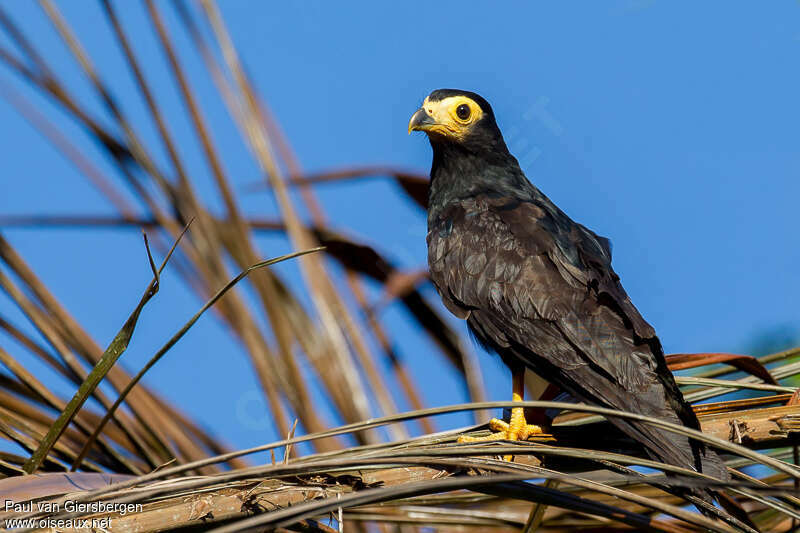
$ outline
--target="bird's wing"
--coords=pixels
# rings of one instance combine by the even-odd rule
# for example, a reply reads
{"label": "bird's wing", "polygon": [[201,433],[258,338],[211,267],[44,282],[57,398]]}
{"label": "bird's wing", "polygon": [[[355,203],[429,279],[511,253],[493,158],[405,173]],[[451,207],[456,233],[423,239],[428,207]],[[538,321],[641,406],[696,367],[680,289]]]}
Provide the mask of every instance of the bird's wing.
{"label": "bird's wing", "polygon": [[[665,364],[653,328],[644,320],[630,301],[610,265],[610,250],[596,235],[572,221],[551,204],[478,195],[449,207],[428,234],[430,274],[446,306],[465,319],[481,343],[500,353],[506,361],[513,357],[581,399],[610,407],[646,414],[681,424],[690,424],[694,415],[688,410]],[[694,466],[696,456],[688,440],[645,425],[613,421],[661,459],[680,466]]]}
{"label": "bird's wing", "polygon": [[656,370],[649,347],[642,349],[642,357],[630,357],[635,346],[655,337],[655,331],[640,315],[628,298],[610,264],[610,251],[605,241],[584,227],[573,222],[551,204],[483,196],[463,200],[449,209],[439,227],[433,227],[429,235],[429,259],[431,274],[447,307],[461,318],[473,317],[472,323],[486,330],[486,340],[496,348],[503,348],[513,344],[529,345],[544,326],[553,326],[562,333],[561,343],[567,342],[562,358],[553,362],[563,368],[590,365],[600,368],[625,388],[633,392],[641,381],[650,381],[647,370]]}

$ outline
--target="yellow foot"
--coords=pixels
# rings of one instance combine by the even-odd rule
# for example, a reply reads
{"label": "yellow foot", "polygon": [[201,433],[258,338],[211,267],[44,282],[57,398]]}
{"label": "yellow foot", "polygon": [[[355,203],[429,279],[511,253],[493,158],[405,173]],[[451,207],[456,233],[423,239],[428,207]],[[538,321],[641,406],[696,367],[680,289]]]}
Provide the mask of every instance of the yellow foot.
{"label": "yellow foot", "polygon": [[[472,437],[464,435],[458,438],[458,443],[477,442],[485,442],[501,440],[517,441],[526,440],[531,436],[545,433],[539,425],[527,424],[524,414],[524,408],[519,407],[517,408],[512,408],[510,422],[508,423],[502,420],[494,418],[489,422],[489,427],[496,433],[483,437]],[[509,455],[503,458],[507,461],[513,461],[513,456]]]}

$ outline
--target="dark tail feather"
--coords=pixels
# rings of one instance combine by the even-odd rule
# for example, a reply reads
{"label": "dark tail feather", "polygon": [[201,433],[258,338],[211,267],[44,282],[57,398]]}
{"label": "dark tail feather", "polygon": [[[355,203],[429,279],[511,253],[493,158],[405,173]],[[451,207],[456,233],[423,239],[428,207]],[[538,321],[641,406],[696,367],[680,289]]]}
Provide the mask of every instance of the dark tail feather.
{"label": "dark tail feather", "polygon": [[[735,527],[758,532],[759,530],[742,507],[732,498],[723,492],[709,489],[698,489],[695,493],[710,509],[693,501],[700,512],[708,516],[718,518]],[[730,478],[727,467],[720,457],[716,452],[697,442],[692,441],[691,444],[700,460],[702,473],[727,482]],[[724,511],[713,506],[714,499],[718,502]]]}
{"label": "dark tail feather", "polygon": [[721,506],[731,515],[744,524],[748,526],[755,531],[760,533],[760,531],[745,510],[732,498],[726,494],[721,492],[716,492],[714,495]]}
{"label": "dark tail feather", "polygon": [[[685,489],[683,496],[693,503],[701,513],[711,518],[717,518],[736,528],[744,531],[760,533],[760,531],[742,507],[732,498],[720,490],[698,488]],[[700,460],[702,473],[711,476],[720,481],[728,481],[730,477],[726,466],[717,453],[699,443],[691,442]],[[714,506],[714,501],[718,502],[723,509]]]}
{"label": "dark tail feather", "polygon": [[[726,494],[709,489],[695,489],[681,495],[695,505],[699,512],[708,517],[721,520],[739,530],[751,533],[762,533],[740,505]],[[717,500],[724,509],[720,509],[714,506],[713,501]]]}
{"label": "dark tail feather", "polygon": [[[628,424],[616,422],[619,428],[626,432],[625,426],[632,427],[646,438],[640,441],[651,445],[644,447],[654,459],[670,464],[691,468],[694,462],[697,470],[722,482],[730,480],[727,467],[716,452],[700,443],[688,439],[684,440],[680,438],[670,441],[666,439],[673,438],[658,429],[637,423]],[[746,513],[736,501],[720,491],[698,487],[691,488],[675,486],[666,490],[691,502],[703,514],[711,518],[719,519],[740,530],[752,533],[761,533]],[[686,448],[691,449],[695,460],[692,461],[686,452]],[[720,503],[722,510],[714,505],[715,500]],[[671,446],[664,445],[671,442]]]}

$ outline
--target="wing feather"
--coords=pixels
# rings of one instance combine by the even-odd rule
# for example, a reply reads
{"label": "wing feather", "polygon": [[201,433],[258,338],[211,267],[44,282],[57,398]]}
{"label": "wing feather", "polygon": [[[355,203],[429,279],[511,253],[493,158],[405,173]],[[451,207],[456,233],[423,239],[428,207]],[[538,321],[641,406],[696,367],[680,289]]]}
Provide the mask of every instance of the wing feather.
{"label": "wing feather", "polygon": [[[447,207],[438,220],[430,221],[428,239],[431,277],[447,307],[458,316],[466,317],[470,328],[481,343],[495,350],[510,364],[524,364],[539,374],[549,378],[580,399],[616,408],[648,414],[677,423],[689,423],[694,414],[678,417],[687,408],[664,363],[655,331],[636,310],[611,267],[610,241],[573,222],[544,197],[535,202],[479,195]],[[657,458],[682,466],[696,465],[696,452],[686,439],[645,425],[611,421],[645,445]]]}

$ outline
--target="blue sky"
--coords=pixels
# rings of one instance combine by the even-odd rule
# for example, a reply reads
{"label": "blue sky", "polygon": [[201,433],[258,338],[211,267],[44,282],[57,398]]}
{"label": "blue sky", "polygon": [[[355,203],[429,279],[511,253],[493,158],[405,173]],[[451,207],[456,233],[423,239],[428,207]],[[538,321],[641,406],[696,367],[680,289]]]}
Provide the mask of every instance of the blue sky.
{"label": "blue sky", "polygon": [[[614,265],[632,299],[657,330],[668,352],[742,351],[753,337],[773,328],[800,330],[798,270],[800,251],[796,213],[800,193],[799,106],[800,2],[667,2],[663,0],[622,0],[578,3],[509,2],[493,9],[477,3],[220,2],[221,11],[261,95],[275,112],[306,172],[360,164],[388,164],[425,172],[430,166],[430,147],[422,135],[407,136],[407,120],[427,93],[443,86],[477,91],[492,103],[500,126],[529,178],[573,218],[614,241]],[[138,231],[0,229],[60,299],[103,346],[113,337],[150,278]],[[236,446],[253,445],[275,436],[248,411],[258,389],[245,355],[209,314],[148,376],[147,382]],[[109,214],[109,209],[87,181],[4,101],[0,99],[1,214]],[[401,265],[413,269],[425,264],[425,216],[385,181],[318,188],[327,212],[336,224],[380,248]],[[273,216],[276,207],[269,194],[246,192],[261,177],[168,3],[161,7],[181,51],[229,175],[249,215]],[[116,3],[154,87],[196,185],[206,199],[214,198],[213,184],[158,46],[140,3]],[[101,10],[94,2],[58,2],[135,125],[166,167],[166,160]],[[132,369],[141,365],[201,304],[168,271],[161,292],[147,310],[123,364]],[[394,306],[384,315],[429,404],[440,405],[464,400],[455,378]],[[35,3],[15,2],[4,7],[33,40],[73,93],[111,125],[76,65]],[[30,91],[5,68],[0,68],[0,82],[22,90],[109,175],[114,167],[64,114]],[[497,361],[481,354],[492,399],[508,399],[508,376]],[[282,239],[259,237],[264,257],[288,251]],[[12,305],[0,296],[0,314],[21,320]],[[71,387],[52,383],[62,395],[72,394]],[[0,335],[0,343],[22,353]],[[280,269],[292,279],[293,266]]]}

